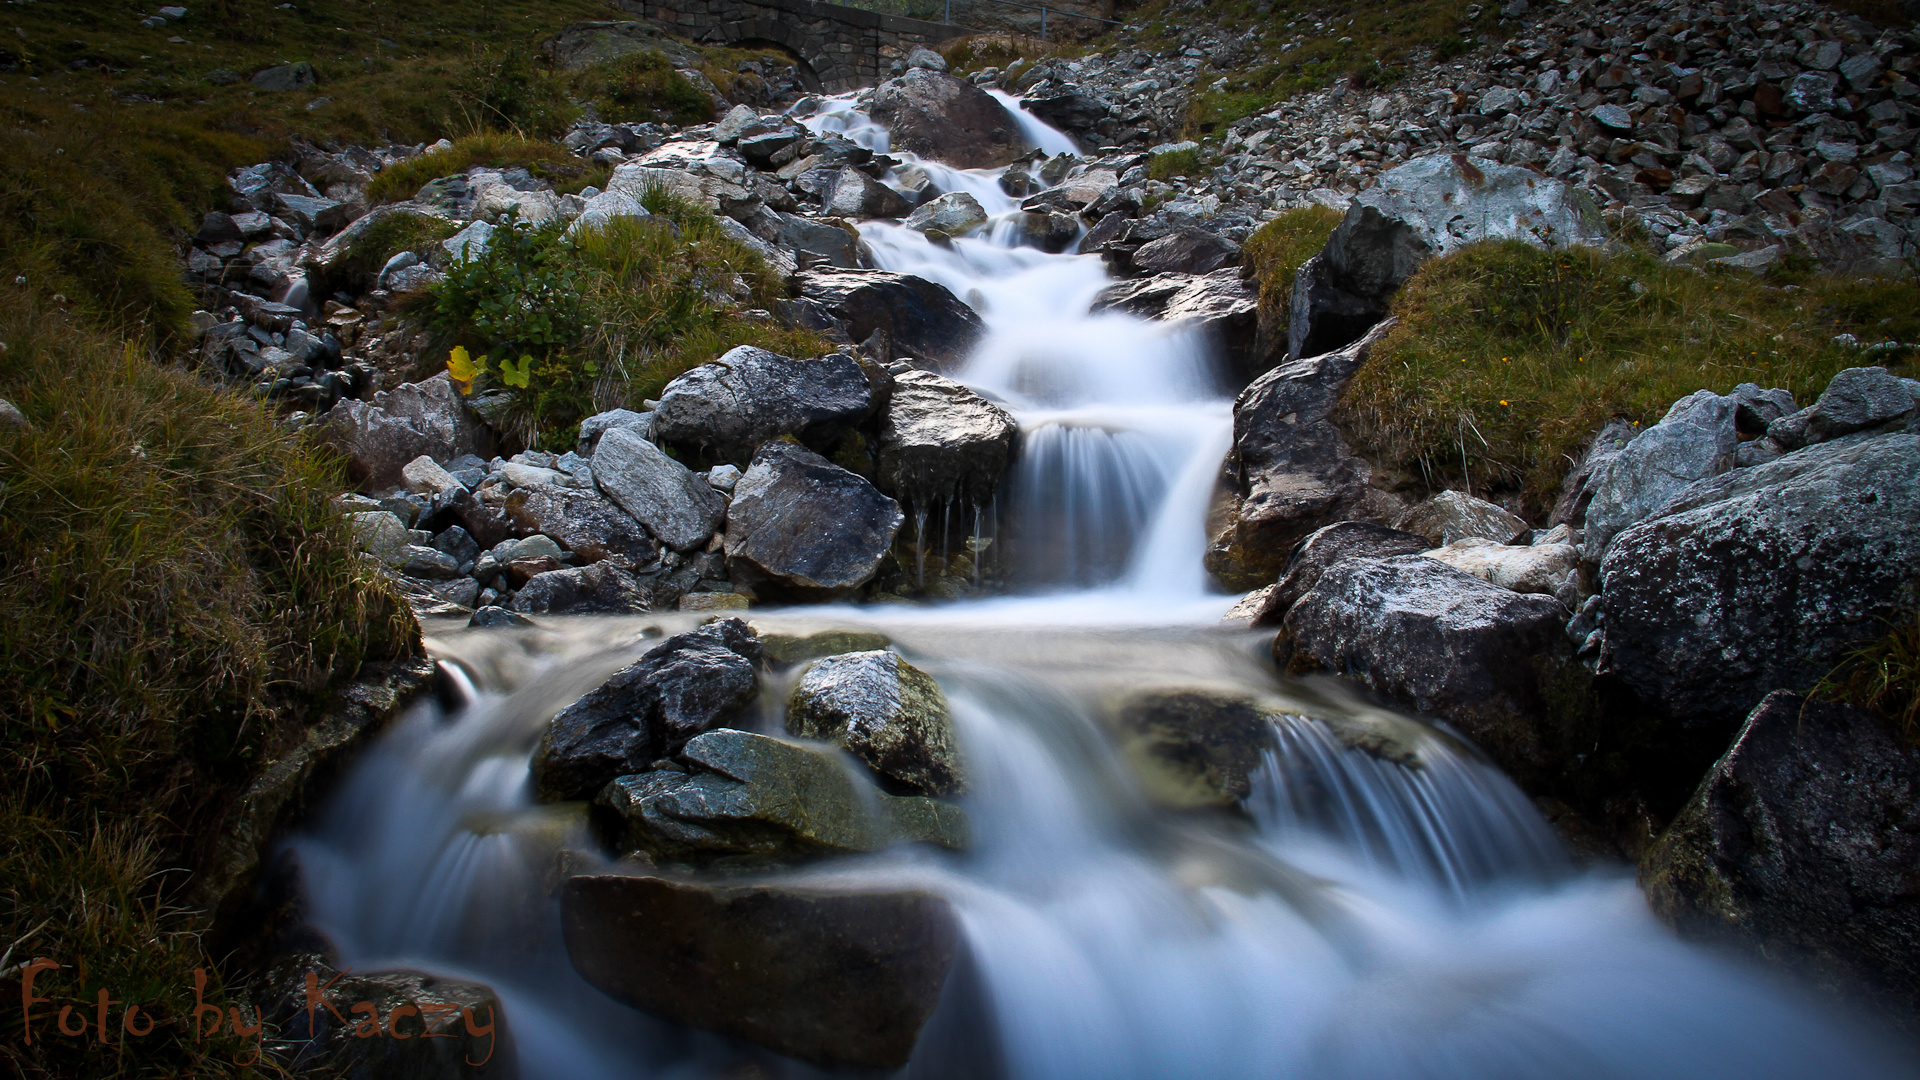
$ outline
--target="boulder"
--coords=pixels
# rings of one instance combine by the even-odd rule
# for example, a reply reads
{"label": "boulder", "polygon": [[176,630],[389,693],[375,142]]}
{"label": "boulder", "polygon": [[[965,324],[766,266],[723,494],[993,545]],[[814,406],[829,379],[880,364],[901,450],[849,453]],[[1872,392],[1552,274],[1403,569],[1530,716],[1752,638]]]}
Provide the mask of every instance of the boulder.
{"label": "boulder", "polygon": [[676,752],[694,736],[726,724],[741,714],[758,690],[759,640],[738,618],[726,618],[664,640],[596,688],[562,709],[548,726],[531,764],[536,796],[543,802],[591,797],[619,774],[635,773]]}
{"label": "boulder", "polygon": [[1430,545],[1425,537],[1380,525],[1355,521],[1345,521],[1326,526],[1312,533],[1294,548],[1277,583],[1266,591],[1258,607],[1250,613],[1253,626],[1277,625],[1294,603],[1315,584],[1327,569],[1349,559],[1367,557],[1379,558],[1423,553]]}
{"label": "boulder", "polygon": [[1014,220],[1019,243],[1050,253],[1062,253],[1080,237],[1081,227],[1078,218],[1071,213],[1037,210],[1020,213]]}
{"label": "boulder", "polygon": [[[361,972],[339,970],[323,956],[302,953],[277,962],[267,976],[273,997],[261,1010],[273,1030],[278,1052],[299,1071],[317,1075],[428,1080],[515,1080],[519,1075],[517,1050],[499,994],[486,985],[409,970]],[[372,1038],[364,1028],[371,1018],[380,1034]],[[365,1001],[375,1010],[372,1018],[356,1006]]]}
{"label": "boulder", "polygon": [[594,480],[602,491],[664,544],[682,552],[706,545],[725,518],[725,503],[702,478],[629,428],[614,428],[603,433],[595,447],[592,462]]}
{"label": "boulder", "polygon": [[764,444],[736,485],[726,529],[724,549],[733,578],[803,598],[831,598],[845,595],[872,579],[905,519],[897,503],[865,480],[786,438]]}
{"label": "boulder", "polygon": [[1324,249],[1300,268],[1295,280],[1289,324],[1289,356],[1297,358],[1337,349],[1358,338],[1386,313],[1389,298],[1428,259],[1486,239],[1514,239],[1550,246],[1600,243],[1606,238],[1598,207],[1578,189],[1528,169],[1460,155],[1429,155],[1382,173],[1374,186],[1355,197]]}
{"label": "boulder", "polygon": [[1258,286],[1242,278],[1237,270],[1229,267],[1204,274],[1165,272],[1116,283],[1099,292],[1091,308],[1092,312],[1113,309],[1199,330],[1227,362],[1233,383],[1241,386],[1270,370],[1281,357],[1259,349]]}
{"label": "boulder", "polygon": [[909,794],[950,795],[964,789],[965,782],[947,703],[936,680],[891,651],[877,650],[829,656],[810,665],[788,698],[786,728],[791,735],[830,742],[849,751],[873,769],[891,788]]}
{"label": "boulder", "polygon": [[1484,539],[1466,538],[1423,553],[1428,557],[1514,592],[1556,595],[1578,568],[1580,554],[1571,544],[1505,545]]}
{"label": "boulder", "polygon": [[1580,462],[1564,480],[1559,498],[1549,516],[1549,527],[1567,524],[1576,528],[1584,528],[1586,512],[1593,495],[1591,485],[1594,477],[1635,438],[1639,431],[1627,420],[1615,419],[1604,425],[1589,445]]}
{"label": "boulder", "polygon": [[859,236],[851,225],[837,219],[826,221],[772,211],[767,211],[775,225],[769,239],[793,250],[800,264],[806,266],[826,265],[847,269],[857,268],[859,264]]}
{"label": "boulder", "polygon": [[898,218],[907,214],[910,208],[904,197],[864,172],[852,167],[844,167],[835,176],[824,193],[824,213],[830,216],[843,217],[858,221],[876,218]]}
{"label": "boulder", "polygon": [[1505,544],[1528,532],[1529,528],[1524,520],[1497,505],[1461,492],[1448,490],[1410,508],[1395,523],[1396,528],[1423,536],[1435,547],[1450,545],[1461,539],[1476,538]]}
{"label": "boulder", "polygon": [[903,504],[921,507],[952,504],[979,506],[990,502],[1010,461],[1018,428],[1011,416],[964,385],[931,372],[910,369],[894,377],[892,392],[880,427],[878,447],[879,486]]}
{"label": "boulder", "polygon": [[1890,1001],[1912,1031],[1920,1014],[1920,748],[1901,738],[1884,719],[1852,706],[1806,699],[1780,689],[1763,698],[1680,814],[1641,862],[1641,878],[1652,909],[1686,938],[1749,949],[1773,963],[1800,967],[1851,997],[1864,992]]}
{"label": "boulder", "polygon": [[710,363],[693,368],[665,386],[650,428],[654,439],[713,458],[745,463],[761,444],[782,434],[825,445],[865,420],[880,402],[868,370],[849,353],[835,353],[813,360],[798,360],[752,346],[739,346]]}
{"label": "boulder", "polygon": [[1382,323],[1374,332],[1342,350],[1286,363],[1259,377],[1237,397],[1234,408],[1234,441],[1222,475],[1232,500],[1212,530],[1205,568],[1230,588],[1252,588],[1276,579],[1295,544],[1326,524],[1346,520],[1385,522],[1398,516],[1400,500],[1373,485],[1371,465],[1354,453],[1330,417],[1343,389],[1390,324]]}
{"label": "boulder", "polygon": [[609,559],[583,567],[553,569],[533,575],[515,595],[511,605],[513,611],[525,614],[639,614],[649,612],[652,601],[651,593],[632,573]]}
{"label": "boulder", "polygon": [[613,557],[622,558],[630,568],[651,566],[659,560],[659,550],[649,532],[635,518],[595,491],[544,485],[514,489],[505,502],[505,512],[515,527],[524,532],[543,534],[557,541],[585,564]]}
{"label": "boulder", "polygon": [[1442,718],[1474,741],[1525,788],[1554,776],[1563,764],[1548,695],[1554,677],[1574,665],[1564,627],[1569,612],[1551,597],[1511,592],[1422,555],[1403,556],[1349,559],[1329,567],[1289,609],[1274,644],[1275,660],[1283,670],[1300,672],[1322,667],[1352,679],[1401,706]]}
{"label": "boulder", "polygon": [[984,209],[972,195],[965,192],[952,192],[937,197],[914,210],[903,223],[905,227],[919,231],[934,239],[949,239],[961,236],[987,223],[988,217]]}
{"label": "boulder", "polygon": [[1616,534],[1654,512],[1694,482],[1732,470],[1739,441],[1735,423],[1736,401],[1703,390],[1675,403],[1661,421],[1641,432],[1604,465],[1597,468],[1587,485],[1589,500],[1585,516],[1585,550],[1588,561],[1598,563]]}
{"label": "boulder", "polygon": [[752,626],[761,641],[765,658],[772,663],[789,665],[833,655],[887,649],[891,643],[885,635],[872,631],[847,628],[832,628],[808,631],[797,629],[784,630],[754,622]]}
{"label": "boulder", "polygon": [[275,93],[286,92],[317,84],[317,74],[310,63],[302,61],[267,68],[255,73],[250,80],[253,88],[258,91]]}
{"label": "boulder", "polygon": [[1007,165],[1024,156],[1030,148],[1012,114],[987,92],[953,75],[929,69],[915,69],[878,86],[868,110],[873,119],[889,128],[889,147],[965,169],[992,168]]}
{"label": "boulder", "polygon": [[573,965],[587,981],[618,1000],[689,1026],[721,1032],[827,1068],[896,1069],[908,1063],[921,1029],[937,1005],[960,946],[959,924],[945,899],[919,890],[877,891],[770,885],[716,885],[610,875],[570,877],[559,890],[563,928]]}
{"label": "boulder", "polygon": [[618,428],[629,428],[642,438],[650,438],[652,413],[639,413],[624,409],[614,409],[583,419],[579,427],[579,437],[576,452],[581,455],[590,457],[597,446],[599,440],[606,432]]}
{"label": "boulder", "polygon": [[1195,227],[1185,227],[1142,245],[1131,255],[1134,268],[1148,273],[1171,272],[1194,274],[1207,274],[1225,267],[1237,266],[1242,259],[1239,245],[1214,233]]}
{"label": "boulder", "polygon": [[350,474],[363,489],[383,492],[404,486],[404,466],[423,455],[442,462],[469,453],[485,459],[493,455],[493,441],[489,430],[471,410],[443,372],[427,380],[376,393],[370,402],[344,398],[325,414],[320,424],[320,437],[346,457]]}
{"label": "boulder", "polygon": [[1245,695],[1204,688],[1155,688],[1131,692],[1113,705],[1109,718],[1122,750],[1134,768],[1148,797],[1160,805],[1178,809],[1239,804],[1252,792],[1251,776],[1262,767],[1264,756],[1276,748],[1272,723],[1276,714]]}
{"label": "boulder", "polygon": [[845,324],[851,339],[864,342],[877,330],[885,330],[896,354],[913,356],[943,367],[958,367],[985,331],[979,316],[942,286],[915,276],[884,271],[818,267],[798,275],[799,296],[822,304]]}
{"label": "boulder", "polygon": [[1600,566],[1604,614],[1599,671],[1681,726],[1725,734],[1768,693],[1777,688],[1805,692],[1837,664],[1850,644],[1883,634],[1886,620],[1896,614],[1905,587],[1920,575],[1920,434],[1853,435],[1696,483],[1666,504],[1659,513],[1617,535]]}
{"label": "boulder", "polygon": [[1920,405],[1905,381],[1880,367],[1847,368],[1834,376],[1812,407],[1771,420],[1766,429],[1768,437],[1788,451],[1900,420],[1913,415]]}
{"label": "boulder", "polygon": [[926,797],[889,795],[875,788],[836,750],[721,727],[692,738],[678,756],[688,771],[664,769],[615,777],[595,799],[618,821],[620,845],[653,858],[703,864],[759,866],[768,862],[875,851],[900,843],[929,842],[956,850],[967,846],[968,822],[958,808]]}

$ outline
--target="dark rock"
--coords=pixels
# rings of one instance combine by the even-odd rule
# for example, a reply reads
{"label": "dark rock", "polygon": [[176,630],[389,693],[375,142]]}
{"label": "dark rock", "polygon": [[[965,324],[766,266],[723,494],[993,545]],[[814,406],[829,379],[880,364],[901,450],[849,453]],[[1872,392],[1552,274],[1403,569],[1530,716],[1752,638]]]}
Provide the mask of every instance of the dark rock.
{"label": "dark rock", "polygon": [[923,507],[950,504],[980,506],[990,502],[1009,463],[1018,429],[1012,417],[962,384],[929,372],[911,369],[896,376],[878,436],[879,487],[904,504]]}
{"label": "dark rock", "polygon": [[834,628],[804,633],[751,624],[762,642],[764,657],[774,664],[789,665],[833,655],[887,649],[891,643],[886,636],[869,630]]}
{"label": "dark rock", "polygon": [[625,559],[630,566],[645,567],[658,561],[659,551],[648,531],[634,518],[595,491],[542,485],[516,489],[506,499],[505,512],[519,531],[548,535],[575,554],[580,562],[590,563],[617,556]]}
{"label": "dark rock", "polygon": [[515,596],[511,606],[514,611],[527,614],[639,614],[651,610],[650,593],[629,571],[609,559],[583,567],[548,570],[531,577]]}
{"label": "dark rock", "polygon": [[788,700],[786,726],[789,734],[826,741],[847,749],[899,789],[912,794],[951,795],[966,786],[946,701],[937,682],[894,652],[876,650],[831,656],[811,664]]}
{"label": "dark rock", "polygon": [[327,412],[319,425],[321,437],[347,457],[350,474],[364,489],[383,492],[403,486],[402,471],[408,462],[424,454],[439,462],[470,453],[485,459],[493,456],[492,436],[443,373],[426,380],[375,394],[372,402],[344,399]]}
{"label": "dark rock", "polygon": [[1599,568],[1606,613],[1600,671],[1682,726],[1725,732],[1772,689],[1808,690],[1834,666],[1852,643],[1881,635],[1905,588],[1920,577],[1920,435],[1887,433],[1826,443],[1694,484],[1648,519],[1618,535]]}
{"label": "dark rock", "polygon": [[881,400],[873,388],[874,377],[849,353],[834,353],[817,359],[798,360],[752,346],[739,346],[713,362],[695,367],[666,385],[653,419],[652,435],[663,442],[721,460],[745,463],[762,443],[783,434],[825,446],[867,419]]}
{"label": "dark rock", "polygon": [[469,628],[495,629],[530,628],[537,626],[533,621],[506,608],[495,606],[486,606],[475,610],[468,623]]}
{"label": "dark rock", "polygon": [[[340,971],[319,955],[298,955],[276,964],[268,977],[275,996],[261,1011],[294,1072],[304,1075],[431,1080],[513,1080],[519,1076],[518,1055],[501,999],[486,985],[406,970],[366,972]],[[370,1002],[374,1016],[354,1006]]]}
{"label": "dark rock", "polygon": [[1885,720],[1852,706],[1807,700],[1782,689],[1764,697],[1679,816],[1641,862],[1641,876],[1652,908],[1686,938],[1744,948],[1810,972],[1849,997],[1864,991],[1896,1004],[1889,1012],[1910,1030],[1920,1028],[1920,749],[1900,738]]}
{"label": "dark rock", "polygon": [[1750,435],[1764,435],[1772,421],[1798,410],[1790,392],[1783,389],[1763,389],[1752,383],[1742,383],[1730,395],[1736,406],[1735,418],[1736,428],[1740,433]]}
{"label": "dark rock", "polygon": [[1231,588],[1253,588],[1276,579],[1295,544],[1324,525],[1343,520],[1382,522],[1393,519],[1400,510],[1399,500],[1372,485],[1372,468],[1351,450],[1330,416],[1346,384],[1391,324],[1383,323],[1370,335],[1340,351],[1288,362],[1259,377],[1240,394],[1234,406],[1234,444],[1224,468],[1233,501],[1214,533],[1206,557],[1206,569]]}
{"label": "dark rock", "polygon": [[764,444],[736,485],[725,534],[725,551],[733,578],[800,597],[825,599],[844,595],[873,578],[905,518],[898,505],[864,479],[787,439]]}
{"label": "dark rock", "polygon": [[1548,699],[1550,682],[1573,665],[1564,626],[1569,613],[1552,597],[1512,592],[1419,554],[1347,560],[1328,567],[1288,610],[1274,644],[1275,660],[1284,671],[1332,670],[1405,707],[1443,718],[1478,744],[1524,787],[1537,786],[1563,766]]}
{"label": "dark rock", "polygon": [[1080,235],[1080,222],[1073,214],[1043,210],[1033,210],[1021,213],[1015,221],[1017,233],[1021,244],[1051,253],[1065,252]]}
{"label": "dark rock", "polygon": [[875,330],[885,330],[897,354],[913,356],[940,366],[958,366],[985,331],[979,316],[941,285],[917,277],[884,271],[822,268],[801,273],[798,278],[800,296],[823,304],[845,324],[852,340],[866,341]]}
{"label": "dark rock", "polygon": [[1055,128],[1074,136],[1085,144],[1092,145],[1100,136],[1096,129],[1100,122],[1109,118],[1110,108],[1107,103],[1092,95],[1070,87],[1063,87],[1059,91],[1043,96],[1022,98],[1022,107]]}
{"label": "dark rock", "polygon": [[217,211],[206,214],[201,226],[194,236],[195,242],[205,246],[211,246],[216,244],[238,242],[244,240],[244,235],[230,215]]}
{"label": "dark rock", "polygon": [[640,772],[655,761],[677,752],[692,737],[723,725],[741,714],[758,690],[759,641],[742,620],[728,617],[665,640],[561,711],[552,720],[531,762],[537,799],[544,801],[589,798],[618,775]]}
{"label": "dark rock", "polygon": [[591,461],[597,486],[661,542],[677,550],[688,551],[705,545],[724,521],[725,504],[706,481],[629,428],[617,428],[602,434]]}
{"label": "dark rock", "polygon": [[1263,757],[1275,747],[1271,713],[1246,696],[1199,688],[1155,688],[1131,693],[1113,708],[1112,720],[1121,748],[1139,773],[1148,796],[1161,805],[1177,808],[1235,805],[1251,794],[1251,775],[1262,767]]}
{"label": "dark rock", "polygon": [[826,214],[856,220],[879,218],[898,218],[907,215],[911,209],[904,197],[859,169],[847,167],[841,169],[823,193]]}
{"label": "dark rock", "polygon": [[825,1067],[895,1069],[905,1065],[940,996],[961,943],[958,922],[945,900],[924,891],[841,891],[779,886],[712,886],[641,877],[579,876],[565,881],[560,896],[564,933],[575,967],[587,981],[619,1000],[688,1025],[722,1032]]}
{"label": "dark rock", "polygon": [[310,63],[303,61],[263,69],[252,76],[251,83],[255,90],[267,92],[283,92],[317,84],[317,75]]}
{"label": "dark rock", "polygon": [[1904,381],[1880,367],[1848,368],[1836,374],[1814,404],[1801,413],[1778,418],[1779,432],[1770,423],[1767,433],[1788,449],[1825,441],[1905,418],[1915,412],[1918,403]]}
{"label": "dark rock", "polygon": [[1011,113],[988,93],[957,77],[927,69],[916,69],[878,86],[869,109],[870,116],[890,129],[890,147],[961,168],[990,168],[1009,165],[1030,149]]}
{"label": "dark rock", "polygon": [[844,223],[817,220],[799,216],[774,212],[777,225],[772,240],[794,250],[802,266],[810,267],[821,263],[850,270],[859,266],[858,234]]}
{"label": "dark rock", "polygon": [[1137,269],[1148,273],[1169,272],[1196,274],[1208,274],[1223,267],[1236,266],[1241,262],[1241,252],[1238,244],[1200,228],[1186,227],[1145,244],[1132,253],[1132,263]]}
{"label": "dark rock", "polygon": [[1314,532],[1294,548],[1275,587],[1267,592],[1260,606],[1253,614],[1252,626],[1277,625],[1299,597],[1314,586],[1327,569],[1352,558],[1421,554],[1433,546],[1426,537],[1376,524],[1346,520],[1324,527]]}
{"label": "dark rock", "polygon": [[1234,384],[1243,385],[1270,370],[1281,357],[1277,351],[1260,349],[1258,318],[1258,287],[1230,267],[1202,275],[1165,272],[1148,277],[1119,282],[1102,290],[1093,303],[1092,312],[1114,309],[1195,328],[1207,336],[1220,355],[1226,359]]}

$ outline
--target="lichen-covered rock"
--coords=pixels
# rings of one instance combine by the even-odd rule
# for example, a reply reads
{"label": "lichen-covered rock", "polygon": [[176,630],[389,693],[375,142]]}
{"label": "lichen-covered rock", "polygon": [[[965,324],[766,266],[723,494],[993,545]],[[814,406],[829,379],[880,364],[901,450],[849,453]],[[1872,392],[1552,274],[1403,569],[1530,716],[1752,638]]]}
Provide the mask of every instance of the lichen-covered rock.
{"label": "lichen-covered rock", "polygon": [[721,885],[680,882],[650,877],[598,875],[570,877],[560,889],[562,923],[571,961],[585,980],[617,999],[692,1027],[718,1031],[821,1066],[881,1070],[901,1068],[910,1059],[922,1028],[938,1003],[960,945],[959,924],[945,899],[919,890],[877,891],[770,885]]}
{"label": "lichen-covered rock", "polygon": [[836,174],[825,193],[825,213],[831,216],[843,217],[858,221],[876,218],[897,218],[907,214],[910,208],[904,197],[859,169],[845,166]]}
{"label": "lichen-covered rock", "polygon": [[903,225],[937,239],[949,239],[961,236],[986,223],[988,219],[986,212],[974,196],[965,192],[951,192],[939,196],[917,208],[904,220]]}
{"label": "lichen-covered rock", "polygon": [[706,481],[629,428],[615,428],[602,434],[595,448],[592,463],[594,479],[600,489],[665,545],[684,552],[705,545],[725,519],[726,505]]}
{"label": "lichen-covered rock", "polygon": [[1770,438],[1787,450],[1826,441],[1911,416],[1920,406],[1906,381],[1879,367],[1848,368],[1836,374],[1813,405],[1797,413],[1782,415],[1770,422],[1766,430]]}
{"label": "lichen-covered rock", "polygon": [[848,628],[807,629],[781,629],[756,622],[750,624],[760,639],[766,659],[776,664],[793,664],[843,653],[883,650],[892,644],[886,635],[874,631]]}
{"label": "lichen-covered rock", "polygon": [[797,275],[800,297],[822,304],[846,325],[847,332],[854,341],[865,341],[877,330],[884,330],[895,355],[911,356],[944,367],[958,366],[985,331],[979,316],[943,286],[919,277],[886,271],[817,267]]}
{"label": "lichen-covered rock", "polygon": [[375,394],[371,402],[344,398],[325,414],[320,426],[320,436],[347,457],[350,475],[366,490],[383,492],[404,486],[403,470],[408,463],[423,455],[442,462],[468,453],[484,458],[493,456],[492,434],[469,408],[444,373],[422,381]]}
{"label": "lichen-covered rock", "polygon": [[1641,862],[1641,877],[1653,909],[1685,937],[1748,948],[1777,963],[1806,967],[1847,994],[1867,989],[1893,1000],[1911,1028],[1920,1026],[1920,945],[1920,749],[1904,741],[1883,719],[1851,706],[1804,699],[1785,690],[1771,693],[1759,704],[1679,816]]}
{"label": "lichen-covered rock", "polygon": [[1435,547],[1444,547],[1462,539],[1475,538],[1505,544],[1529,529],[1524,520],[1497,505],[1461,492],[1448,490],[1440,493],[1408,509],[1395,523],[1395,528],[1423,536]]}
{"label": "lichen-covered rock", "polygon": [[1265,593],[1259,606],[1251,615],[1253,626],[1277,625],[1292,605],[1315,584],[1327,569],[1348,559],[1364,557],[1380,558],[1423,553],[1430,544],[1426,537],[1380,525],[1347,520],[1314,531],[1293,550],[1275,586]]}
{"label": "lichen-covered rock", "polygon": [[733,578],[800,597],[821,599],[844,595],[872,579],[905,519],[898,505],[869,482],[790,440],[777,440],[762,447],[736,485],[728,517],[724,549]]}
{"label": "lichen-covered rock", "polygon": [[872,117],[889,128],[889,146],[964,169],[991,168],[1007,165],[1026,154],[1029,146],[1012,114],[987,92],[958,77],[929,69],[914,69],[877,87],[869,111]]}
{"label": "lichen-covered rock", "polygon": [[849,353],[835,353],[812,360],[798,360],[752,346],[739,346],[712,362],[695,367],[666,385],[652,419],[651,436],[665,443],[733,462],[746,462],[761,444],[782,434],[818,444],[863,422],[882,401],[867,370]]}
{"label": "lichen-covered rock", "polygon": [[676,751],[697,734],[720,726],[740,715],[757,691],[758,640],[738,618],[727,618],[664,640],[598,687],[561,710],[550,724],[531,762],[536,794],[543,802],[590,797],[616,776],[640,771]]}
{"label": "lichen-covered rock", "polygon": [[788,700],[786,726],[789,734],[831,742],[853,753],[893,786],[913,794],[951,795],[965,788],[965,777],[945,697],[934,679],[892,651],[874,650],[826,657],[809,666]]}
{"label": "lichen-covered rock", "polygon": [[904,503],[920,507],[984,505],[991,500],[1009,463],[1018,429],[1011,415],[962,384],[927,371],[909,370],[896,376],[881,426],[878,450],[880,488]]}
{"label": "lichen-covered rock", "polygon": [[1660,422],[1642,432],[1595,472],[1587,487],[1590,499],[1585,516],[1586,558],[1597,564],[1616,534],[1652,514],[1693,482],[1732,470],[1738,443],[1735,401],[1703,390],[1674,404]]}

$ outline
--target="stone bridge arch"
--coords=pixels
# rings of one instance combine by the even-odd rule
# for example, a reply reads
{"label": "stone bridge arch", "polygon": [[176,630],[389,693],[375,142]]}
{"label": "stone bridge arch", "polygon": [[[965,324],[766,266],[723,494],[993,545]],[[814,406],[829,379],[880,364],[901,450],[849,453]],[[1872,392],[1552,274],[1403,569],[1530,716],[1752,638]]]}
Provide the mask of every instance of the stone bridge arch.
{"label": "stone bridge arch", "polygon": [[817,80],[817,89],[833,94],[873,85],[882,80],[893,61],[904,57],[916,44],[930,47],[970,31],[965,28],[890,15],[814,0],[616,0],[616,6],[668,31],[701,43],[728,46],[770,44],[799,61],[802,80]]}

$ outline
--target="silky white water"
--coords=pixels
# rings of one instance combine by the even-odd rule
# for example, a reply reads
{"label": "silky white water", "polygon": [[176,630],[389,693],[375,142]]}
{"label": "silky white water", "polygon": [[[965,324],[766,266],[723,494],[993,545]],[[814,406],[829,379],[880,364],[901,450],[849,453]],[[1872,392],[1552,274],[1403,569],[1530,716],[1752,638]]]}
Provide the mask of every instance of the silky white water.
{"label": "silky white water", "polygon": [[[1330,686],[1277,679],[1257,635],[1217,628],[1230,598],[1207,591],[1200,567],[1206,499],[1230,436],[1230,403],[1204,340],[1128,316],[1086,314],[1107,277],[1098,259],[1011,247],[1004,223],[941,247],[895,225],[869,222],[862,231],[876,265],[940,281],[981,313],[988,334],[956,376],[1006,406],[1020,422],[1023,444],[999,501],[1020,595],[925,607],[827,608],[754,614],[771,626],[862,623],[885,633],[947,693],[967,767],[974,844],[965,854],[908,848],[817,865],[796,878],[935,889],[956,905],[967,953],[904,1076],[1033,1078],[1310,1077],[1316,1080],[1684,1080],[1908,1076],[1905,1066],[1771,976],[1679,943],[1652,919],[1625,868],[1577,871],[1526,797],[1465,745],[1412,719],[1390,720],[1421,747],[1419,769],[1344,747],[1318,719],[1281,720],[1242,817],[1166,813],[1149,800],[1100,716],[1105,701],[1140,686],[1197,686],[1254,693],[1304,715],[1382,718],[1379,710]],[[412,966],[484,981],[501,993],[525,1077],[713,1077],[752,1060],[769,1075],[812,1076],[816,1070],[718,1036],[680,1028],[612,1002],[572,973],[549,892],[557,852],[599,850],[577,807],[538,807],[529,795],[527,759],[551,715],[693,616],[562,621],[537,631],[442,631],[427,643],[472,694],[460,707],[422,704],[363,756],[310,829],[289,841],[303,871],[311,917],[357,970]],[[969,190],[997,217],[1017,209],[989,174],[926,166],[944,190]],[[839,99],[809,121],[883,151],[886,135]],[[767,692],[742,726],[778,734],[780,703]],[[1019,113],[1030,132],[1063,137]]]}

